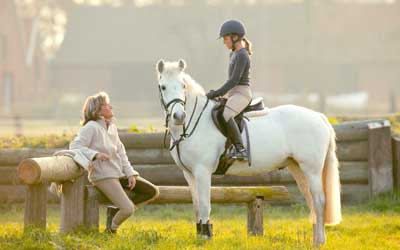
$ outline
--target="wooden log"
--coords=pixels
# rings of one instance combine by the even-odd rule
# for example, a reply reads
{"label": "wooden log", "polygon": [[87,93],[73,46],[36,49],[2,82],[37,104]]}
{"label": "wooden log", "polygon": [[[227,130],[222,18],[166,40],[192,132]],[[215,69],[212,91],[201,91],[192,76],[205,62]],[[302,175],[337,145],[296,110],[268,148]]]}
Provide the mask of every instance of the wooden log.
{"label": "wooden log", "polygon": [[[135,148],[131,149],[127,148],[126,150],[128,157],[132,164],[173,164],[174,162],[168,149],[156,148]],[[51,157],[53,153],[61,149],[4,149],[0,151],[0,165],[7,166],[17,165],[24,159],[28,158]],[[342,161],[348,161],[367,160],[367,154],[368,148],[366,140],[361,141],[338,141],[338,158]]]}
{"label": "wooden log", "polygon": [[[369,198],[369,186],[366,184],[342,184],[341,187],[341,202],[345,204],[350,204],[362,202],[367,201]],[[304,197],[303,195],[299,190],[296,184],[290,184],[286,186],[289,192],[289,196],[290,198],[288,203],[305,203]]]}
{"label": "wooden log", "polygon": [[390,122],[385,120],[385,121],[373,123],[369,123],[369,140],[368,138],[369,152],[368,158],[369,166],[369,176],[370,196],[372,196],[384,192],[388,192],[393,190],[393,172],[392,157],[391,134]]}
{"label": "wooden log", "polygon": [[18,177],[23,183],[28,184],[38,183],[43,181],[47,181],[51,182],[55,181],[58,182],[65,181],[77,178],[83,174],[84,170],[76,164],[72,158],[67,156],[52,156],[50,157],[45,157],[25,159],[18,165],[17,172]]}
{"label": "wooden log", "polygon": [[[154,148],[138,148],[134,149],[128,149],[126,150],[128,157],[132,164],[169,164],[174,163],[172,158],[168,149]],[[54,149],[42,149],[25,148],[21,149],[0,149],[0,166],[10,166],[19,165],[21,161],[28,158],[51,157],[57,151],[61,150],[60,148]]]}
{"label": "wooden log", "polygon": [[84,225],[84,218],[85,212],[84,199],[85,179],[87,179],[87,176],[83,175],[74,181],[68,181],[63,183],[61,199],[61,212],[60,233],[68,233],[76,231],[80,226]]}
{"label": "wooden log", "polygon": [[25,204],[24,221],[24,230],[31,226],[37,227],[45,229],[46,227],[47,200],[47,185],[44,183],[37,184],[31,185],[26,186],[27,191],[26,192]]}
{"label": "wooden log", "polygon": [[247,217],[247,232],[249,235],[262,236],[263,234],[263,197],[258,197],[253,201],[252,201],[247,204],[248,208]]}
{"label": "wooden log", "polygon": [[[9,203],[7,204],[16,203],[23,203],[26,201],[27,189],[27,185],[0,185],[0,203],[4,203],[2,204]],[[53,194],[48,190],[47,191],[47,203],[57,203],[61,200],[57,196]]]}
{"label": "wooden log", "polygon": [[365,140],[369,139],[368,138],[368,124],[371,123],[384,121],[381,119],[370,119],[372,120],[353,121],[345,122],[338,124],[334,124],[333,126],[335,130],[337,139],[339,141]]}
{"label": "wooden log", "polygon": [[362,141],[353,141],[339,142],[337,148],[337,156],[340,161],[367,161],[368,159],[368,143],[367,139]]}
{"label": "wooden log", "polygon": [[126,150],[127,155],[132,164],[173,164],[174,162],[170,153],[169,150],[165,149],[157,149],[151,148],[149,149],[130,149]]}
{"label": "wooden log", "polygon": [[89,194],[90,191],[94,191],[96,189],[91,189],[85,188],[84,191],[84,224],[86,228],[98,230],[99,226],[99,204],[98,200],[94,198],[95,196]]}
{"label": "wooden log", "polygon": [[399,190],[400,190],[400,137],[393,137],[392,139],[392,143],[393,163],[393,175],[394,189]]}
{"label": "wooden log", "polygon": [[[119,136],[125,147],[125,148],[130,149],[143,149],[154,148],[159,149],[164,148],[164,134],[162,133],[145,133],[141,134],[127,133],[119,133]],[[169,143],[170,137],[168,136],[167,135],[166,144],[169,145]]]}
{"label": "wooden log", "polygon": [[[248,203],[252,201],[257,197],[263,197],[264,200],[269,201],[286,201],[288,198],[288,193],[286,187],[282,186],[277,186],[241,187],[235,186],[237,187],[211,187],[211,201],[214,203]],[[155,204],[178,203],[191,203],[192,201],[190,192],[188,187],[180,186],[159,186],[160,194],[158,198],[151,203]],[[88,191],[89,199],[96,199],[101,203],[110,204],[110,201],[99,191],[95,187],[88,185]],[[129,197],[133,194],[126,189],[126,191]]]}
{"label": "wooden log", "polygon": [[[212,184],[218,186],[224,185],[230,186],[235,185],[244,186],[274,184],[287,184],[295,182],[291,175],[286,168],[282,170],[276,170],[269,173],[264,173],[252,176],[225,176],[221,178],[212,177]],[[154,165],[135,165],[135,169],[146,179],[157,185],[172,186],[186,186],[187,183],[180,168],[174,164],[158,164]],[[357,184],[368,183],[368,162],[364,161],[355,161],[353,162],[340,162],[340,175],[341,183],[350,183]],[[4,167],[0,168],[0,184],[7,185],[22,184],[22,182],[18,182],[17,173],[17,166],[12,167]]]}
{"label": "wooden log", "polygon": [[9,166],[18,165],[22,160],[27,158],[42,157],[50,156],[56,151],[61,149],[44,149],[36,148],[38,149],[26,148],[22,148],[20,149],[1,149],[0,152],[0,165],[3,166]]}
{"label": "wooden log", "polygon": [[[221,178],[212,177],[212,185],[220,186],[221,185],[238,185],[242,186],[251,185],[281,184],[296,183],[286,168],[282,170],[276,170],[269,173],[265,173],[252,176],[229,176],[227,175]],[[177,165],[162,164],[158,165],[138,165],[134,168],[146,179],[157,185],[169,185],[173,186],[178,185],[187,185],[187,183],[180,168]],[[340,162],[340,177],[342,183],[368,183],[368,162],[364,161],[356,161],[354,162]]]}
{"label": "wooden log", "polygon": [[[1,167],[0,170],[0,185],[15,185],[22,184],[17,177],[17,167],[15,166],[11,167],[7,166],[8,167]],[[1,190],[0,192],[1,194]]]}

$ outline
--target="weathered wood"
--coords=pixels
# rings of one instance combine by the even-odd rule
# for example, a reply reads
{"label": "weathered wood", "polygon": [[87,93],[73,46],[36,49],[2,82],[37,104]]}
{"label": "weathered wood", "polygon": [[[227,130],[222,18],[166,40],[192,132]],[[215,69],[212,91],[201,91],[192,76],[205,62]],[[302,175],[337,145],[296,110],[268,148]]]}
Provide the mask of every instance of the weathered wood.
{"label": "weathered wood", "polygon": [[258,197],[253,201],[248,203],[247,224],[247,231],[249,235],[263,236],[263,199],[262,197]]}
{"label": "weathered wood", "polygon": [[162,149],[151,148],[147,149],[127,149],[126,152],[128,157],[132,164],[173,164],[174,162],[173,157],[172,159],[170,152],[166,149]]}
{"label": "weathered wood", "polygon": [[47,202],[47,186],[44,182],[39,184],[31,185],[26,186],[25,210],[24,219],[24,227],[25,229],[31,226],[42,228],[46,229],[46,224]]}
{"label": "weathered wood", "polygon": [[65,181],[78,178],[80,176],[84,173],[84,170],[76,164],[74,160],[70,157],[66,156],[51,156],[49,157],[45,157],[24,159],[18,166],[17,171],[17,176],[23,183],[27,184],[31,184],[38,183],[44,181],[55,182]]}
{"label": "weathered wood", "polygon": [[337,124],[333,125],[336,135],[337,140],[340,141],[364,140],[367,140],[368,136],[368,122],[362,121],[360,122],[346,122],[339,124]]}
{"label": "weathered wood", "polygon": [[[157,185],[170,186],[186,186],[187,183],[180,168],[174,164],[158,164],[154,165],[135,165],[134,168],[146,179]],[[269,173],[264,173],[253,176],[225,176],[221,178],[212,177],[212,184],[217,186],[226,185],[235,185],[244,186],[274,184],[287,184],[295,182],[286,168],[282,170],[276,170]],[[364,183],[368,183],[368,162],[364,161],[356,161],[352,162],[340,162],[340,173],[341,183]],[[17,167],[13,167],[4,167],[0,168],[0,184],[10,185],[23,183],[15,180]]]}
{"label": "weathered wood", "polygon": [[[126,150],[128,157],[132,164],[173,164],[174,162],[168,150],[160,148],[147,148],[149,149],[141,148],[131,149],[127,148]],[[61,149],[45,149],[47,150],[39,149],[4,149],[0,151],[0,165],[7,166],[17,165],[24,159],[28,158],[49,157],[56,151]],[[338,142],[338,149],[337,151],[339,160],[344,161],[358,161],[367,160],[368,144],[366,140],[361,141],[350,141]]]}
{"label": "weathered wood", "polygon": [[[155,148],[159,149],[164,147],[164,134],[162,133],[146,133],[142,134],[126,133],[119,133],[119,136],[125,147],[131,149],[138,149],[143,148],[141,149]],[[170,137],[168,136],[166,140],[166,144],[168,145]]]}
{"label": "weathered wood", "polygon": [[[286,201],[288,198],[288,193],[286,187],[282,186],[239,187],[211,187],[211,201],[214,203],[247,203],[253,201],[256,196],[263,197],[265,201]],[[192,201],[190,192],[188,187],[184,186],[159,186],[160,194],[157,199],[150,203],[158,204],[173,203],[191,203]],[[87,185],[88,191],[89,199],[96,199],[101,203],[110,204],[110,201],[100,192],[94,187],[90,185]],[[126,192],[130,197],[133,193],[126,190]]]}
{"label": "weathered wood", "polygon": [[15,185],[22,184],[17,177],[17,168],[16,166],[12,167],[6,166],[8,167],[1,167],[0,170],[0,185]]}
{"label": "weathered wood", "polygon": [[393,137],[392,140],[392,144],[393,162],[393,175],[394,187],[396,190],[400,190],[400,137]]}
{"label": "weathered wood", "polygon": [[0,165],[5,166],[9,166],[18,165],[22,160],[27,158],[42,157],[50,156],[57,150],[61,150],[59,149],[48,149],[34,148],[36,149],[30,148],[22,148],[18,149],[1,149],[0,152]]}
{"label": "weathered wood", "polygon": [[97,229],[98,231],[99,225],[99,203],[97,199],[95,199],[93,195],[89,195],[88,191],[89,192],[95,190],[93,189],[89,189],[85,187],[84,192],[84,224],[86,228],[91,229]]}
{"label": "weathered wood", "polygon": [[84,216],[85,212],[84,199],[85,180],[88,177],[84,175],[73,181],[68,181],[63,183],[61,199],[61,212],[60,233],[69,233],[74,231],[84,224]]}
{"label": "weathered wood", "polygon": [[392,157],[391,134],[390,121],[381,121],[383,122],[370,123],[368,124],[369,128],[369,137],[368,141],[369,149],[368,161],[369,163],[369,177],[370,195],[372,196],[384,192],[393,191],[393,182]]}
{"label": "weathered wood", "polygon": [[368,159],[368,143],[367,139],[362,141],[353,141],[339,142],[337,148],[337,156],[340,161],[367,161]]}
{"label": "weathered wood", "polygon": [[[295,181],[287,170],[286,168],[282,170],[276,170],[269,173],[264,173],[252,176],[225,176],[221,178],[212,177],[212,185],[250,185],[283,184],[294,183]],[[187,183],[180,168],[173,164],[162,164],[158,165],[136,165],[135,169],[146,179],[157,185],[169,185],[173,186],[178,185],[187,185]],[[353,162],[340,162],[340,173],[341,183],[368,183],[368,162],[364,161],[355,161]]]}
{"label": "weathered wood", "polygon": [[[341,201],[342,203],[351,204],[365,201],[369,199],[369,186],[366,184],[342,184],[341,187]],[[286,186],[289,192],[290,200],[288,203],[298,203],[302,202],[303,203],[305,202],[303,194],[298,189],[297,185],[293,184],[288,184]]]}
{"label": "weathered wood", "polygon": [[[27,187],[27,185],[0,185],[0,203],[22,203],[26,201]],[[53,194],[48,190],[47,191],[47,203],[58,203],[60,199],[55,195]]]}

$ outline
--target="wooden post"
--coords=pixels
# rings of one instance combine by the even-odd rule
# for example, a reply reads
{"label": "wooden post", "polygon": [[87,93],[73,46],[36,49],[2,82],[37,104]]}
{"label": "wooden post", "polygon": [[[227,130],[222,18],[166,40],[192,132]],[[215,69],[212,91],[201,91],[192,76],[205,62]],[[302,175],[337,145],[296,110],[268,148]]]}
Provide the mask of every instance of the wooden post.
{"label": "wooden post", "polygon": [[84,175],[73,181],[68,181],[63,183],[61,199],[61,214],[60,233],[69,233],[74,231],[80,226],[84,225],[84,191],[86,175]]}
{"label": "wooden post", "polygon": [[399,190],[400,190],[400,137],[393,137],[392,140],[393,159],[393,173],[394,189]]}
{"label": "wooden post", "polygon": [[85,215],[84,221],[85,227],[91,229],[97,229],[98,231],[99,225],[99,203],[97,199],[96,195],[93,194],[93,192],[97,192],[95,187],[91,185],[85,185],[85,192],[84,203],[85,201],[84,208],[84,217]]}
{"label": "wooden post", "polygon": [[46,183],[38,183],[40,184],[28,185],[26,186],[27,188],[25,203],[24,226],[25,230],[29,225],[45,229],[46,228],[47,198],[47,187]]}
{"label": "wooden post", "polygon": [[248,207],[247,226],[247,231],[249,235],[263,236],[263,197],[258,197],[253,201],[248,203]]}
{"label": "wooden post", "polygon": [[368,151],[369,173],[369,193],[370,197],[377,194],[384,192],[392,191],[393,189],[392,153],[391,138],[391,134],[390,121],[384,120],[380,122],[373,122],[367,125],[369,129],[368,134]]}

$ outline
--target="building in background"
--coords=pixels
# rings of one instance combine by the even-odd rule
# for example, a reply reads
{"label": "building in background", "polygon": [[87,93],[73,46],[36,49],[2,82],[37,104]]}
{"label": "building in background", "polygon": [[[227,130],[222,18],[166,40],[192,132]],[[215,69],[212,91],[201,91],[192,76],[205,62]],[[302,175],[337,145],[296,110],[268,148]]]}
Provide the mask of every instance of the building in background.
{"label": "building in background", "polygon": [[48,88],[47,73],[47,62],[41,52],[34,19],[19,16],[14,0],[2,0],[0,3],[0,114],[5,115],[14,115],[18,113],[29,114],[29,107],[43,98],[47,93]]}

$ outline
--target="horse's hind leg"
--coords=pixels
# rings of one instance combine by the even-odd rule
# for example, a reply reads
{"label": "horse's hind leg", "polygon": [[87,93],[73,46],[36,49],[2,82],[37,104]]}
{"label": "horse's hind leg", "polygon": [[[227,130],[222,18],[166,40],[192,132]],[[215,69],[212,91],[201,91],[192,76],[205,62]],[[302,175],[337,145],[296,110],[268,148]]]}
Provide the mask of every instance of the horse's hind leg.
{"label": "horse's hind leg", "polygon": [[320,165],[312,164],[308,164],[300,163],[300,167],[303,171],[304,174],[307,178],[310,187],[310,191],[313,199],[313,206],[316,216],[316,222],[313,226],[313,239],[314,245],[318,246],[324,244],[325,242],[324,216],[325,200],[325,196],[323,187],[322,176],[322,169],[323,163],[321,163],[321,167],[317,167]]}
{"label": "horse's hind leg", "polygon": [[297,183],[299,189],[304,196],[310,212],[309,217],[312,224],[316,224],[316,217],[313,206],[313,200],[309,187],[308,181],[304,174],[300,168],[297,162],[294,162],[289,165],[288,166],[288,170]]}

